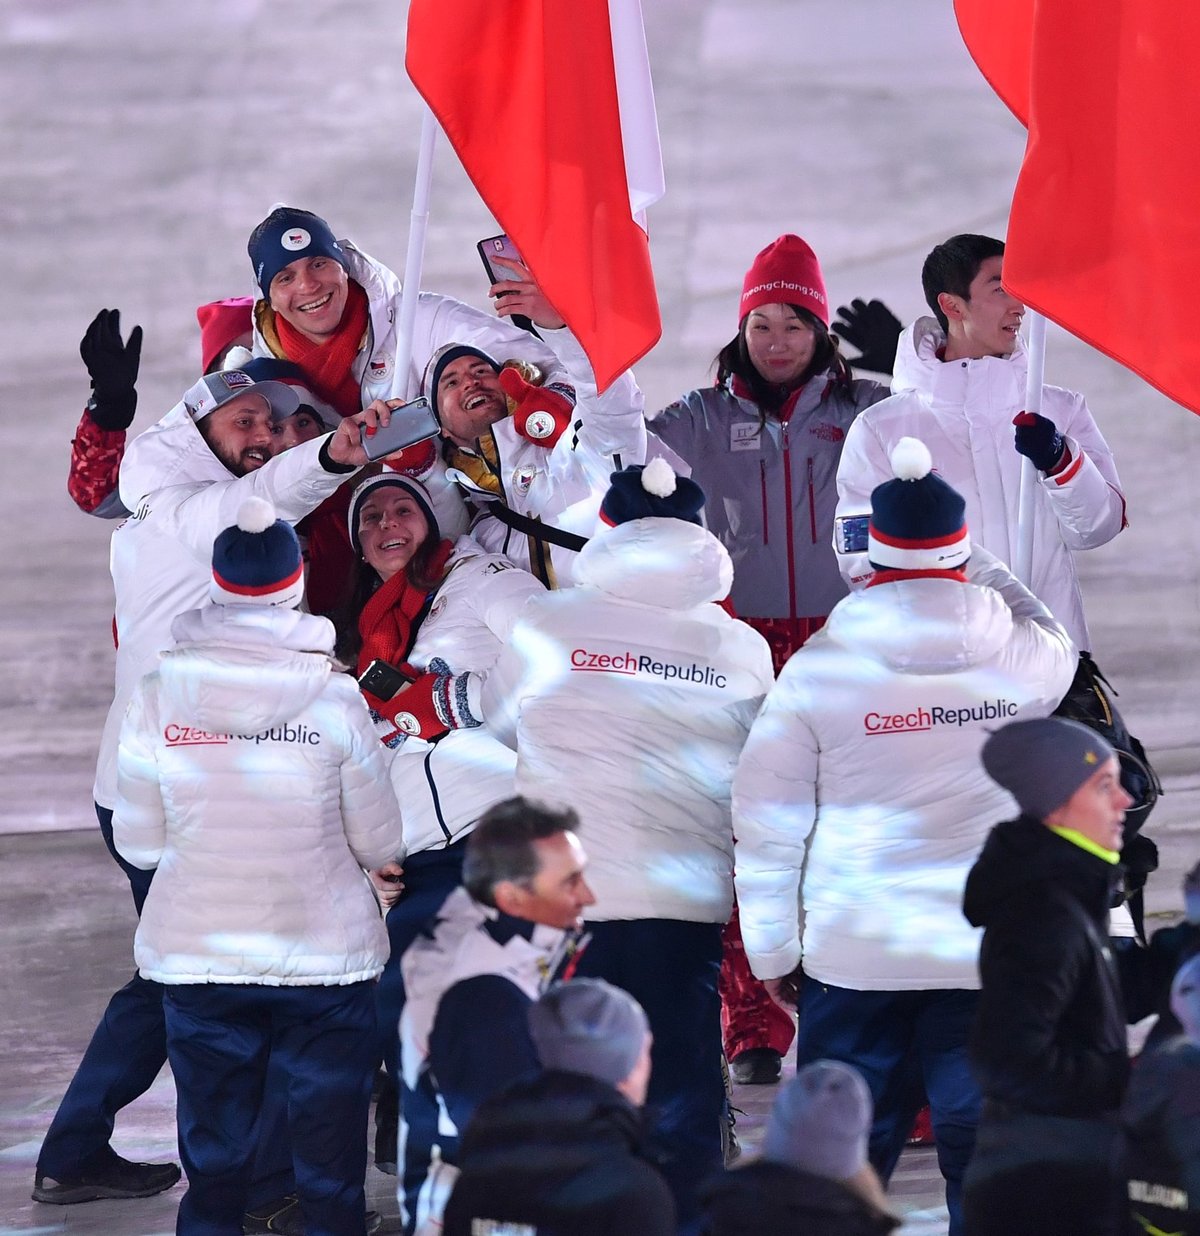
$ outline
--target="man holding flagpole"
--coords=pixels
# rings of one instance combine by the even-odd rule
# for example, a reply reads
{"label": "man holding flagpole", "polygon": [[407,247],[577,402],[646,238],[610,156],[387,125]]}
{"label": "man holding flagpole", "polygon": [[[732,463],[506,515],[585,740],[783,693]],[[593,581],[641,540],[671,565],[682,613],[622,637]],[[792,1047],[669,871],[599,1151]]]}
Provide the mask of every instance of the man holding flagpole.
{"label": "man holding flagpole", "polygon": [[853,587],[862,587],[872,576],[864,546],[854,541],[855,517],[869,514],[871,489],[889,477],[889,454],[902,436],[920,437],[931,448],[935,470],[964,496],[973,538],[1007,564],[1016,562],[1021,458],[1030,459],[1036,471],[1031,578],[1027,584],[1066,628],[1079,652],[1090,646],[1073,552],[1105,545],[1125,527],[1125,502],[1111,453],[1080,393],[1044,385],[1041,413],[1025,412],[1027,353],[1019,332],[1025,309],[1002,285],[1003,241],[965,233],[935,247],[925,261],[922,278],[926,299],[936,319],[920,318],[904,332],[898,351],[891,397],[862,412],[848,432],[837,477],[839,500],[835,521],[835,542],[843,575]]}

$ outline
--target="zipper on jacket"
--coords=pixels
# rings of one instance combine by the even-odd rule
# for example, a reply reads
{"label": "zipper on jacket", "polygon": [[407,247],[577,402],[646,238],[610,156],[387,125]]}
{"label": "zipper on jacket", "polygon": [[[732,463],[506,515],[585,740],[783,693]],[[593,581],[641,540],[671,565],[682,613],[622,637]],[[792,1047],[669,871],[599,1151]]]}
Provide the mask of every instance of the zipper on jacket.
{"label": "zipper on jacket", "polygon": [[814,471],[814,459],[810,456],[807,461],[808,503],[809,508],[811,537],[813,546],[817,543],[817,526],[815,506]]}
{"label": "zipper on jacket", "polygon": [[762,540],[764,545],[769,544],[768,521],[768,513],[769,509],[765,460],[760,459],[760,477],[763,533],[762,531]]}
{"label": "zipper on jacket", "polygon": [[786,540],[789,595],[789,612],[791,620],[795,622],[797,618],[793,521],[793,491],[790,461],[789,422],[785,421],[782,424],[783,462],[785,493]]}
{"label": "zipper on jacket", "polygon": [[432,802],[439,826],[448,844],[453,840],[453,836],[446,824],[442,811],[436,784],[431,767],[431,759],[434,751],[430,750],[424,758],[424,769],[430,790]]}

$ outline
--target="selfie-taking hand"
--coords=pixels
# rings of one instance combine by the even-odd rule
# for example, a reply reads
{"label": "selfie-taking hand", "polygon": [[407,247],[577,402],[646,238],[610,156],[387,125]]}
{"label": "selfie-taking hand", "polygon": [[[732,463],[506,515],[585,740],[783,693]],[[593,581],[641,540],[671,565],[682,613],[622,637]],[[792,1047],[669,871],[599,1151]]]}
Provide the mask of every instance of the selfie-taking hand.
{"label": "selfie-taking hand", "polygon": [[853,367],[890,375],[893,371],[898,343],[902,328],[901,321],[878,299],[868,302],[855,298],[849,306],[838,307],[837,318],[831,328],[832,332],[858,349],[861,355],[849,361]]}
{"label": "selfie-taking hand", "polygon": [[543,294],[527,268],[519,263],[498,256],[490,259],[498,267],[506,268],[512,272],[511,278],[492,285],[489,291],[494,300],[496,314],[502,316],[525,316],[532,320],[535,325],[547,329],[561,329],[566,323]]}
{"label": "selfie-taking hand", "polygon": [[143,332],[139,325],[131,330],[127,343],[121,340],[119,310],[102,309],[89,325],[80,343],[80,355],[89,373],[93,394],[88,410],[91,419],[102,429],[121,430],[128,428],[134,417],[137,399],[135,385],[139,369]]}

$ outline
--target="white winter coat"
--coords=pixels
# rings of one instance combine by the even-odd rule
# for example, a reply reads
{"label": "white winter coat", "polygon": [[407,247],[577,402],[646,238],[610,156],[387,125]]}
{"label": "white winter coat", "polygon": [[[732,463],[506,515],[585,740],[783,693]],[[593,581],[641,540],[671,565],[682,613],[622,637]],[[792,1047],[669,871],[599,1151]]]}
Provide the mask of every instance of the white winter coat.
{"label": "white winter coat", "polygon": [[[945,339],[933,318],[921,318],[904,332],[900,340],[891,397],[864,411],[849,429],[838,472],[838,516],[869,513],[872,488],[893,477],[888,456],[900,437],[915,436],[929,446],[935,470],[964,497],[970,537],[1006,563],[1015,561],[1021,458],[1015,449],[1013,419],[1025,406],[1027,355],[1022,340],[1011,356],[941,362],[936,355]],[[1080,393],[1044,385],[1042,414],[1054,422],[1068,443],[1074,461],[1057,477],[1037,473],[1032,587],[1082,650],[1090,647],[1073,551],[1094,548],[1111,540],[1124,527],[1125,507],[1113,458]],[[841,573],[855,586],[871,576],[866,553],[840,556]]]}
{"label": "white winter coat", "polygon": [[1014,813],[1014,800],[985,774],[978,754],[988,733],[1011,720],[1048,716],[1071,684],[1077,654],[1046,608],[997,561],[977,547],[969,568],[973,583],[943,578],[915,578],[875,585],[851,594],[836,606],[826,626],[790,658],[755,723],[733,781],[737,892],[742,934],[751,968],[760,979],[786,975],[802,961],[805,973],[820,982],[857,990],[976,988],[979,935],[960,913],[964,881],[990,827]]}
{"label": "white winter coat", "polygon": [[181,615],[173,627],[178,644],[136,688],[121,731],[113,843],[128,863],[156,870],[135,937],[135,959],[144,978],[169,984],[215,982],[271,985],[340,985],[376,978],[388,955],[388,937],[366,869],[390,860],[400,843],[399,812],[367,709],[352,679],[331,671],[333,629],[329,621],[289,609],[213,605]]}
{"label": "white winter coat", "polygon": [[116,747],[125,707],[136,684],[157,665],[158,654],[172,646],[171,624],[178,615],[207,602],[213,542],[220,531],[235,524],[238,510],[248,496],[261,496],[274,504],[278,517],[293,523],[303,518],[348,479],[348,473],[326,471],[318,458],[326,437],[290,449],[244,477],[235,477],[209,448],[182,402],[131,443],[120,465],[119,488],[122,502],[132,513],[112,533],[109,563],[114,583],[117,642],[115,692],[101,741],[94,795],[97,804],[111,808],[116,802]]}
{"label": "white winter coat", "polygon": [[598,900],[585,916],[596,921],[658,918],[724,923],[732,905],[732,839],[729,796],[732,773],[751,722],[773,678],[769,649],[760,635],[712,602],[728,594],[732,570],[728,554],[713,535],[695,525],[671,519],[641,519],[599,532],[577,557],[576,587],[532,600],[516,623],[510,643],[484,685],[484,711],[487,722],[517,753],[516,791],[531,798],[569,804],[581,815],[580,837],[589,855],[587,878]]}
{"label": "white winter coat", "polygon": [[[403,813],[405,853],[415,853],[464,837],[488,807],[513,795],[516,754],[482,727],[452,730],[434,744],[415,737],[405,738],[391,758],[391,779]],[[449,563],[449,570],[420,626],[408,660],[416,668],[425,669],[433,658],[441,658],[456,673],[485,674],[498,659],[519,613],[531,596],[545,593],[541,582],[500,555],[485,553],[470,536],[458,539]],[[472,712],[479,710],[477,681],[471,692]]]}

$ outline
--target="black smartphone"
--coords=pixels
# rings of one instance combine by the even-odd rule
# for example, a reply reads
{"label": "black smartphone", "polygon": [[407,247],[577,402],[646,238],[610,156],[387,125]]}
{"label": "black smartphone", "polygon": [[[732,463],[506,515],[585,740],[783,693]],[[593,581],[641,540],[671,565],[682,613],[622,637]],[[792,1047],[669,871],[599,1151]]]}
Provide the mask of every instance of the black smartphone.
{"label": "black smartphone", "polygon": [[368,435],[365,426],[360,427],[360,439],[369,460],[377,460],[417,443],[439,435],[440,425],[427,398],[421,397],[392,409],[387,427],[377,427],[374,435]]}
{"label": "black smartphone", "polygon": [[837,517],[835,521],[835,547],[837,552],[844,554],[865,552],[868,546],[870,515],[857,515]]}
{"label": "black smartphone", "polygon": [[416,680],[413,677],[382,659],[374,659],[358,678],[359,685],[382,701],[390,700],[405,686]]}
{"label": "black smartphone", "polygon": [[[506,267],[492,263],[491,258],[498,257],[523,264],[523,259],[510,238],[505,233],[481,240],[476,245],[491,284],[515,279],[515,274]],[[511,315],[510,320],[518,327],[536,335],[536,330],[531,320],[526,315]]]}

